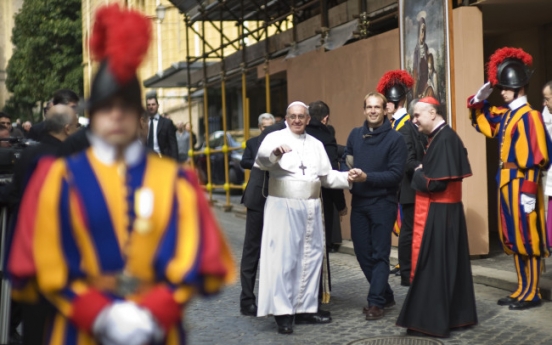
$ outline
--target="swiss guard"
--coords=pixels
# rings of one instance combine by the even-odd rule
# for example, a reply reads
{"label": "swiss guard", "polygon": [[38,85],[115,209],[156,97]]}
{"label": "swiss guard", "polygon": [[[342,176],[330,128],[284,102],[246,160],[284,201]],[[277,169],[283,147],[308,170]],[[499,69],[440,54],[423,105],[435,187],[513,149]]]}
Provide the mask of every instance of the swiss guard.
{"label": "swiss guard", "polygon": [[143,111],[141,91],[136,71],[149,46],[151,35],[150,19],[137,12],[112,5],[98,9],[90,44],[92,53],[100,62],[87,106],[90,117],[90,148],[69,158],[47,159],[40,162],[23,197],[7,267],[13,284],[15,298],[31,300],[43,295],[56,309],[47,324],[45,344],[111,344],[116,345],[185,344],[182,322],[184,306],[197,293],[214,294],[234,278],[233,261],[227,244],[210,210],[194,173],[172,161],[147,152],[138,138],[140,117]]}
{"label": "swiss guard", "polygon": [[403,70],[393,70],[385,73],[380,80],[377,86],[377,91],[385,96],[388,100],[387,107],[387,112],[388,116],[391,116],[392,127],[397,131],[410,119],[410,115],[407,112],[406,106],[407,96],[409,94],[414,83],[414,80],[409,73]]}
{"label": "swiss guard", "polygon": [[[490,58],[487,68],[488,82],[483,85],[475,95],[468,98],[468,106],[472,123],[476,130],[490,138],[499,138],[499,167],[496,179],[498,184],[499,236],[505,252],[509,255],[513,254],[515,267],[518,278],[518,288],[509,295],[498,300],[498,305],[509,306],[509,310],[521,310],[540,306],[542,302],[539,290],[539,280],[542,269],[542,258],[549,256],[548,243],[545,226],[544,201],[541,179],[542,172],[550,168],[549,155],[552,149],[552,144],[539,111],[533,109],[527,102],[527,88],[532,72],[532,57],[521,49],[505,47],[497,50]],[[493,107],[487,100],[494,88],[498,89],[505,103],[504,107]]]}

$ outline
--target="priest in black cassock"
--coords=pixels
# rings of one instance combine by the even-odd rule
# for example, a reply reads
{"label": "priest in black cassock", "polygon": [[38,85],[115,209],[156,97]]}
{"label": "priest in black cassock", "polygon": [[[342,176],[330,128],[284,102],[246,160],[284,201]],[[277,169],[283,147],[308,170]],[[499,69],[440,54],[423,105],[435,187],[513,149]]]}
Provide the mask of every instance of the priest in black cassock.
{"label": "priest in black cassock", "polygon": [[466,224],[462,201],[462,179],[472,175],[466,149],[458,135],[445,123],[438,100],[427,96],[416,103],[412,121],[418,125],[419,130],[428,135],[429,143],[421,165],[414,172],[412,186],[416,191],[416,195],[412,251],[411,284],[396,325],[407,328],[408,335],[426,335],[438,337],[448,337],[451,329],[478,324],[471,270]]}

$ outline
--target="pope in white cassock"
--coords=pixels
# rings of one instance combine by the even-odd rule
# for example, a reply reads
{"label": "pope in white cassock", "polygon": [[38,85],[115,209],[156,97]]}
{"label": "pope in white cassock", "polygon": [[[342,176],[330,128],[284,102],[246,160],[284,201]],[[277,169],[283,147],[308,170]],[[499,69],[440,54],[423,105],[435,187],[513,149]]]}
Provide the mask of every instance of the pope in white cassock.
{"label": "pope in white cassock", "polygon": [[331,319],[329,311],[318,311],[318,298],[320,275],[325,246],[320,187],[349,189],[348,173],[333,170],[322,143],[304,132],[310,119],[307,106],[301,102],[293,102],[287,107],[286,116],[287,128],[268,134],[260,146],[256,161],[260,168],[269,171],[268,194],[264,211],[264,222],[261,248],[258,308],[258,316],[275,315],[279,333],[288,334],[293,332],[292,324],[295,317],[295,324],[329,323]]}

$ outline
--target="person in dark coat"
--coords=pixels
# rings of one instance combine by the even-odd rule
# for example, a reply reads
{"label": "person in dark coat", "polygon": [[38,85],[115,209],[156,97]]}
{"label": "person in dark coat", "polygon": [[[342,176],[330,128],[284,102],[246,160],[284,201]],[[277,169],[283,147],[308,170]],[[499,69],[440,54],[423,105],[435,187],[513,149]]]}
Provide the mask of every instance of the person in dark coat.
{"label": "person in dark coat", "polygon": [[[241,314],[249,316],[257,316],[257,310],[256,298],[254,294],[254,288],[260,255],[264,214],[264,207],[268,193],[268,181],[265,182],[267,172],[261,171],[255,161],[260,143],[260,136],[247,140],[245,150],[240,163],[242,168],[251,170],[251,172],[247,186],[242,197],[242,202],[247,209],[245,236],[244,240],[240,270],[240,279],[242,288],[240,296],[240,310]],[[258,117],[258,125],[261,132],[267,127],[274,124],[274,118],[271,114],[263,113]]]}
{"label": "person in dark coat", "polygon": [[176,138],[176,127],[171,120],[162,116],[158,113],[159,105],[156,96],[150,96],[146,98],[147,110],[150,116],[149,131],[146,146],[150,149],[152,149],[163,157],[169,157],[178,160],[178,148]]}
{"label": "person in dark coat", "polygon": [[413,254],[411,277],[411,285],[396,324],[406,328],[409,335],[428,335],[438,337],[448,337],[451,329],[478,324],[470,261],[466,223],[462,201],[462,179],[472,175],[466,150],[460,138],[445,122],[438,101],[430,96],[420,100],[414,107],[414,123],[418,125],[420,130],[428,135],[429,144],[421,164],[416,168],[412,180],[412,186],[416,191],[416,206],[412,246]]}
{"label": "person in dark coat", "polygon": [[[399,195],[399,204],[401,205],[402,215],[401,229],[399,235],[398,252],[401,280],[401,286],[410,286],[411,263],[412,253],[412,235],[414,219],[415,199],[416,192],[411,186],[412,177],[415,168],[419,166],[423,158],[427,144],[427,136],[418,130],[418,128],[410,119],[398,130],[403,136],[407,146],[408,153],[405,170],[401,184]],[[413,100],[414,105],[418,100]]]}
{"label": "person in dark coat", "polygon": [[[75,109],[76,109],[79,103],[80,98],[74,91],[67,89],[61,89],[56,91],[53,95],[51,100],[47,104],[44,110],[44,120],[48,119],[48,112],[51,107],[58,104],[67,105]],[[45,127],[45,121],[37,123],[30,128],[28,136],[31,139],[35,141],[41,141],[42,136],[48,133],[48,131]]]}
{"label": "person in dark coat", "polygon": [[[330,116],[330,109],[327,104],[319,100],[309,104],[308,112],[311,118],[306,128],[306,133],[317,139],[322,143],[330,161],[333,170],[339,170],[338,160],[339,160],[337,143],[334,135],[330,129],[326,126]],[[326,240],[326,259],[332,247],[332,237],[334,217],[334,203],[337,208],[340,216],[345,216],[347,212],[343,189],[336,189],[322,188],[322,196],[324,221]],[[328,279],[321,279],[321,284],[328,280],[328,286],[319,290],[322,292],[327,290],[327,292],[331,291],[331,282],[330,265],[329,260],[326,260],[326,266]]]}

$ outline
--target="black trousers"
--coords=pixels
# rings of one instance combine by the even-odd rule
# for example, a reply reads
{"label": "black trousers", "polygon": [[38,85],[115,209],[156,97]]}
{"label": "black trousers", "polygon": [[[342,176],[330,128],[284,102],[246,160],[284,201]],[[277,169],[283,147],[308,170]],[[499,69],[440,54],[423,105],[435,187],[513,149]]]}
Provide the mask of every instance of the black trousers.
{"label": "black trousers", "polygon": [[411,272],[412,246],[413,231],[414,209],[415,204],[402,204],[403,215],[398,244],[398,257],[400,268],[400,274],[402,280],[409,280]]}
{"label": "black trousers", "polygon": [[260,251],[262,236],[263,220],[264,212],[255,210],[248,208],[247,211],[246,224],[246,228],[241,261],[240,272],[240,277],[242,289],[240,297],[240,306],[247,306],[256,302],[256,298],[254,294],[254,289],[256,278],[258,265],[260,257]]}

